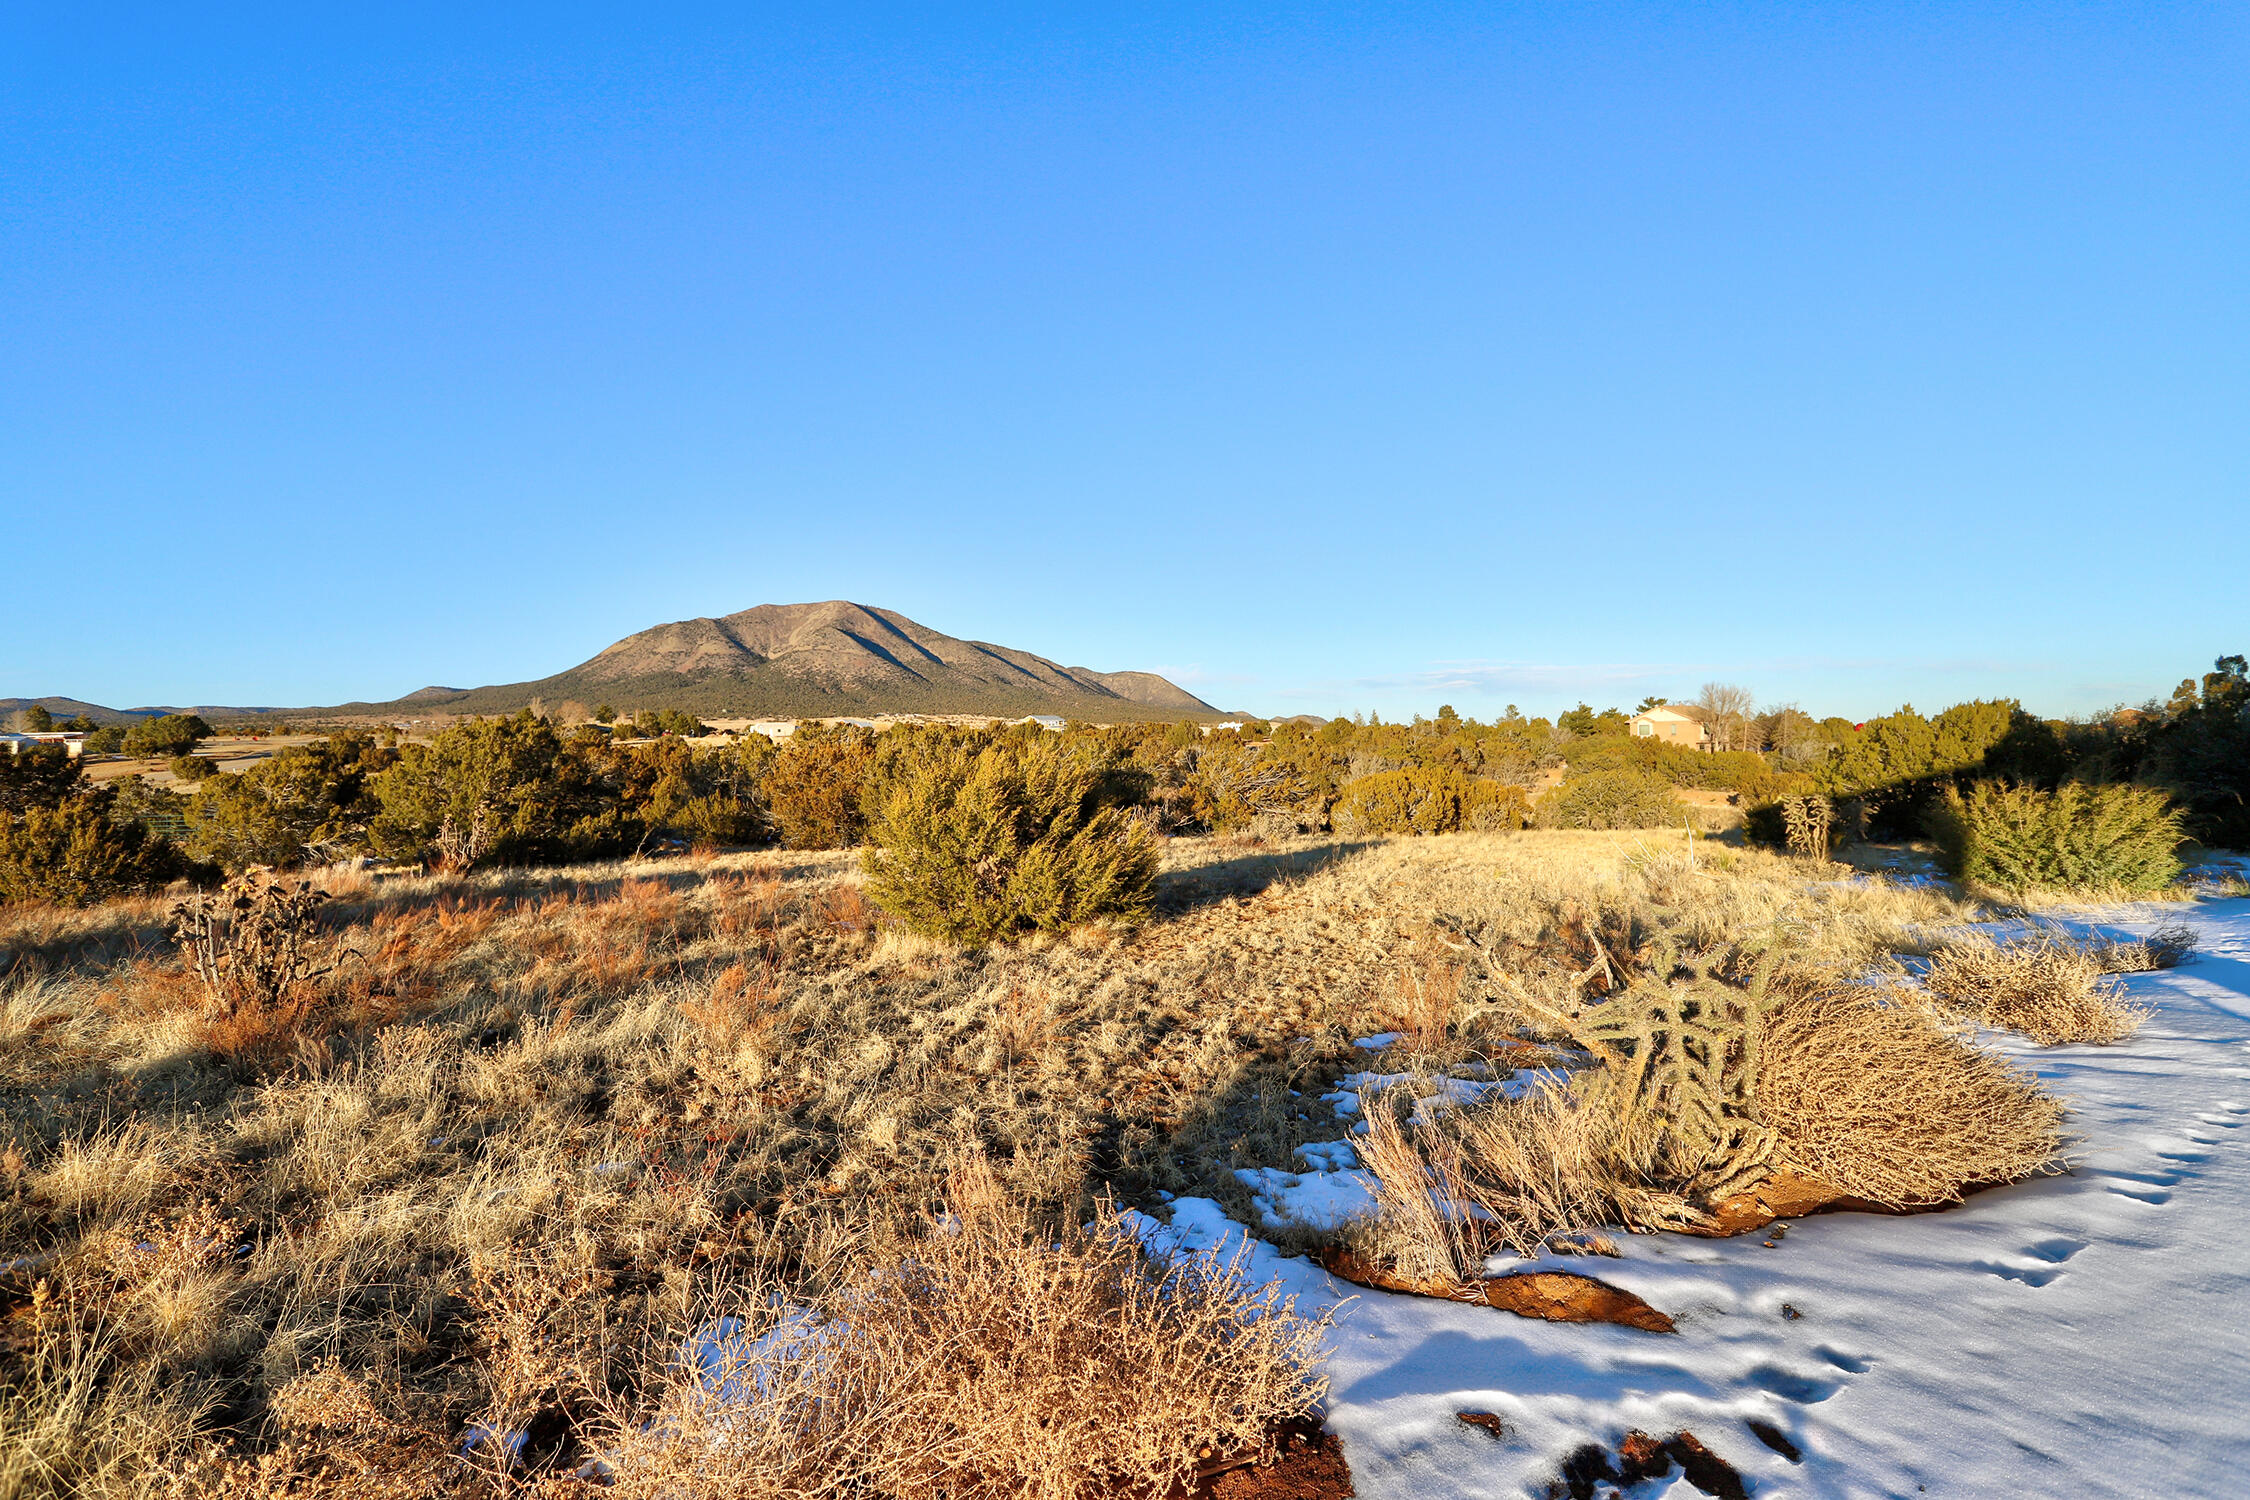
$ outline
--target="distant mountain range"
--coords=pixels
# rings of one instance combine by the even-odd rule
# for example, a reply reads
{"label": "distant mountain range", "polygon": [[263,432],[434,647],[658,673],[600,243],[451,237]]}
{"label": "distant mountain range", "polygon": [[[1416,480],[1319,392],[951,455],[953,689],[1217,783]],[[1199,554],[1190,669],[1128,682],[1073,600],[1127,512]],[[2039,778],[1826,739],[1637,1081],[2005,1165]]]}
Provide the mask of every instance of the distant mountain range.
{"label": "distant mountain range", "polygon": [[58,723],[83,715],[99,725],[126,724],[174,713],[193,713],[209,718],[230,718],[253,717],[289,712],[280,708],[206,705],[166,705],[116,709],[63,696],[0,698],[0,727],[4,727],[15,712],[37,705],[46,708]]}
{"label": "distant mountain range", "polygon": [[[393,700],[296,709],[195,708],[208,717],[259,714],[509,713],[538,702],[553,711],[574,704],[586,710],[605,703],[627,714],[642,709],[675,708],[711,717],[819,718],[912,713],[1017,716],[1042,713],[1102,721],[1224,717],[1223,712],[1156,673],[1066,667],[1026,651],[944,635],[893,611],[842,601],[789,605],[762,605],[720,618],[700,618],[660,625],[624,638],[573,669],[534,681],[469,689],[432,686]],[[111,710],[62,698],[37,699],[60,718],[83,712],[99,722],[115,722],[178,709]],[[32,699],[0,700],[0,713],[31,704]]]}

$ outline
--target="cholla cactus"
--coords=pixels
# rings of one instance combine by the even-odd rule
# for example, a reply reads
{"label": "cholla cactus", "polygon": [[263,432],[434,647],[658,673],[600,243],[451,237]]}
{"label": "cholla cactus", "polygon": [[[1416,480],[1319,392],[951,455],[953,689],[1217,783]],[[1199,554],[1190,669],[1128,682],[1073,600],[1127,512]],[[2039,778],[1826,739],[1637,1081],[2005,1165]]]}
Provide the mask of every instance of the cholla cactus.
{"label": "cholla cactus", "polygon": [[293,988],[328,973],[334,965],[316,966],[311,947],[317,932],[316,912],[330,898],[306,880],[290,881],[255,872],[232,882],[219,893],[199,892],[176,903],[170,913],[170,935],[205,987],[207,1002],[216,1012],[230,1015],[245,1004],[267,1006],[277,1003]]}
{"label": "cholla cactus", "polygon": [[1780,801],[1789,852],[1808,857],[1825,858],[1830,848],[1835,817],[1833,808],[1827,798],[1809,794],[1783,797]]}
{"label": "cholla cactus", "polygon": [[1658,941],[1650,976],[1574,1017],[1550,1010],[1547,1014],[1592,1055],[1598,1065],[1582,1082],[1588,1098],[1606,1101],[1628,1125],[1636,1167],[1649,1179],[1710,1202],[1757,1183],[1767,1171],[1777,1144],[1776,1133],[1756,1120],[1765,1021],[1778,997],[1769,992],[1777,955],[1762,961],[1742,988],[1713,978],[1709,957],[1682,957],[1672,944]]}

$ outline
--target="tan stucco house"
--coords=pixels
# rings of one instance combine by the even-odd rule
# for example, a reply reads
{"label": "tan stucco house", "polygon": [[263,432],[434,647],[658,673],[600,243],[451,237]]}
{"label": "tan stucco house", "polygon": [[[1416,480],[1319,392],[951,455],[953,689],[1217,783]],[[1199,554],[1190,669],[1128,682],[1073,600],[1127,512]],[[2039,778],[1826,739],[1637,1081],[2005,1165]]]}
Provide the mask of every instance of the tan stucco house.
{"label": "tan stucco house", "polygon": [[1633,736],[1651,738],[1696,749],[1710,750],[1716,747],[1707,711],[1692,705],[1664,704],[1639,713],[1630,720],[1630,731]]}

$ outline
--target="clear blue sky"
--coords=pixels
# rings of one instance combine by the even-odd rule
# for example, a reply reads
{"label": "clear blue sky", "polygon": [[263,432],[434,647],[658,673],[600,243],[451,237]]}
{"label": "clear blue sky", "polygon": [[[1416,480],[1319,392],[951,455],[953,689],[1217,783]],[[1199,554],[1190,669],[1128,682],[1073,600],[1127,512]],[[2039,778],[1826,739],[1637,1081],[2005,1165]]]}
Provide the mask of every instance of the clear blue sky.
{"label": "clear blue sky", "polygon": [[1162,669],[1222,704],[1280,713],[1625,703],[1722,677],[1825,714],[2004,693],[2059,713],[2160,693],[2250,634],[2250,9],[2240,5],[1239,6],[1168,6],[203,6],[12,5],[0,14],[0,523],[12,599],[0,618],[0,695],[64,693],[103,702],[306,703],[544,676],[649,623],[775,602],[847,597],[1079,665]]}

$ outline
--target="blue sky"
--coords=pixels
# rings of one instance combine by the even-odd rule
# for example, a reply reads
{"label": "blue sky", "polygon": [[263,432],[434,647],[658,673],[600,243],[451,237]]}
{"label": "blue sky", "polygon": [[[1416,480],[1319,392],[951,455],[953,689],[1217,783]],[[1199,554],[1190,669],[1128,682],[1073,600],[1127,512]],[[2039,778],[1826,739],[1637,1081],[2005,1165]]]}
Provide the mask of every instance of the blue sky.
{"label": "blue sky", "polygon": [[1219,703],[1271,712],[1490,710],[1687,696],[1715,677],[1827,714],[2004,694],[2054,714],[2146,697],[2250,644],[2250,11],[2238,5],[1241,7],[12,6],[0,13],[0,536],[16,599],[0,618],[0,695],[65,693],[101,702],[299,703],[544,676],[647,624],[772,602],[846,597],[1078,665],[1163,669]]}

